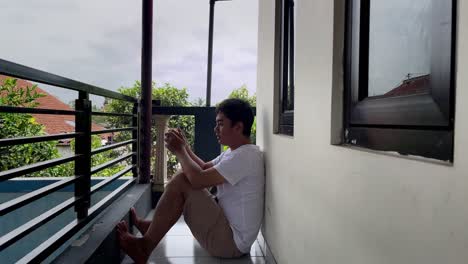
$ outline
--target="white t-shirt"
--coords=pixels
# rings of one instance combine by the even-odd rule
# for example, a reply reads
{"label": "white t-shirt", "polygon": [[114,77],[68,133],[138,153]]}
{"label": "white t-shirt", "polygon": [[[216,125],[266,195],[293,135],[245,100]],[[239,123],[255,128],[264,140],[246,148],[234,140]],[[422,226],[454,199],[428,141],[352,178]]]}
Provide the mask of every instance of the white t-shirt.
{"label": "white t-shirt", "polygon": [[214,168],[225,178],[227,182],[217,186],[218,191],[217,193],[218,203],[222,208],[232,228],[234,240],[239,250],[244,253],[250,252],[250,248],[257,236],[260,228],[263,216],[264,194],[264,184],[265,183],[263,154],[257,145],[247,144],[241,146],[233,151],[229,149],[213,160]]}

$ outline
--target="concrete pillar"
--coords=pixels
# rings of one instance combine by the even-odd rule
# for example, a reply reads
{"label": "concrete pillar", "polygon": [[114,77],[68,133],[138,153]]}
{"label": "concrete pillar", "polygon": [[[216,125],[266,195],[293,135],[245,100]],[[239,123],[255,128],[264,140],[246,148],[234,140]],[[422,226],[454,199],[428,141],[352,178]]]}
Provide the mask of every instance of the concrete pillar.
{"label": "concrete pillar", "polygon": [[155,153],[155,163],[153,177],[153,191],[158,192],[164,192],[164,186],[167,181],[167,152],[165,146],[164,139],[164,135],[168,129],[168,123],[171,116],[161,115],[156,115],[155,118],[156,131],[157,135],[157,140],[154,153]]}

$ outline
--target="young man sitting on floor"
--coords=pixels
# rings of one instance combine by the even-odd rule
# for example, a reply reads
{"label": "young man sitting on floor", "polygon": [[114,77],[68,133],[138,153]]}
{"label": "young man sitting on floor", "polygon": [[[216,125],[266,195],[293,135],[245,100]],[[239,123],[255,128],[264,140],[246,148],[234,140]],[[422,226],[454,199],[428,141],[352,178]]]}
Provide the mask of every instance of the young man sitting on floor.
{"label": "young man sitting on floor", "polygon": [[[168,231],[175,224],[182,214],[193,235],[200,244],[204,248],[213,256],[225,258],[236,258],[248,253],[258,234],[262,220],[264,199],[264,165],[262,153],[256,145],[251,144],[250,133],[254,118],[250,105],[243,100],[235,99],[226,99],[216,109],[216,126],[214,130],[220,144],[228,146],[229,149],[210,162],[204,162],[192,152],[181,130],[172,129],[167,132],[165,138],[166,147],[175,154],[182,167],[182,172],[176,174],[168,184],[156,207],[152,221],[146,221],[137,217],[134,209],[130,210],[133,221],[144,237],[136,237],[130,234],[126,222],[122,222],[117,225],[119,240],[122,249],[137,263],[146,263],[151,253]],[[217,185],[216,199],[205,188]]]}

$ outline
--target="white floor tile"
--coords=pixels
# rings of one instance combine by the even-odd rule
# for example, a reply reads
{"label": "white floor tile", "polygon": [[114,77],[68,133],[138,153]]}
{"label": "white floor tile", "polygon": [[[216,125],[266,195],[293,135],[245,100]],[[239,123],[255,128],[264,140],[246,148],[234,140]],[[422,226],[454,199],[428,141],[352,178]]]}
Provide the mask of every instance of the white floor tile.
{"label": "white floor tile", "polygon": [[220,260],[215,258],[209,257],[194,257],[196,258],[188,257],[178,257],[173,258],[161,258],[153,260],[149,259],[148,264],[220,264]]}
{"label": "white floor tile", "polygon": [[266,264],[265,259],[262,257],[250,257],[246,256],[238,259],[222,259],[220,263],[223,264]]}
{"label": "white floor tile", "polygon": [[210,256],[209,253],[202,248],[193,236],[166,236],[160,243],[153,252],[150,258],[161,258],[182,257],[189,257]]}
{"label": "white floor tile", "polygon": [[[211,257],[208,252],[203,249],[192,235],[182,216],[175,225],[171,229],[152,253],[148,262],[152,264],[270,264],[265,259],[258,241],[255,242],[251,249],[250,254],[238,259],[224,259]],[[127,255],[122,263],[128,264],[133,263]],[[154,210],[152,210],[145,219],[151,220]]]}

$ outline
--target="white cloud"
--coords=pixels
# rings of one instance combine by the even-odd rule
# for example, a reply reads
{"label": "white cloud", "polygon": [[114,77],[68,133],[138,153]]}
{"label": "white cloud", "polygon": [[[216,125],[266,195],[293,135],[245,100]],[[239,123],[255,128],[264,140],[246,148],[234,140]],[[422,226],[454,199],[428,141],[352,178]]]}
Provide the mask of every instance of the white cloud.
{"label": "white cloud", "polygon": [[[12,1],[1,0],[0,7],[3,40],[0,44],[0,58],[16,62],[109,89],[114,90],[122,86],[129,86],[140,77],[141,18],[141,1],[119,0],[102,0],[98,1],[84,0],[48,0],[36,1],[32,0]],[[179,87],[186,87],[192,98],[205,97],[208,29],[209,0],[160,0],[154,2],[153,79],[160,83],[168,82]],[[234,0],[230,2],[216,2],[215,36],[213,66],[213,102],[221,100],[233,89],[245,83],[251,91],[255,91],[257,35],[257,0]],[[73,99],[70,92],[66,92],[62,89],[54,89],[53,93],[66,102]]]}

